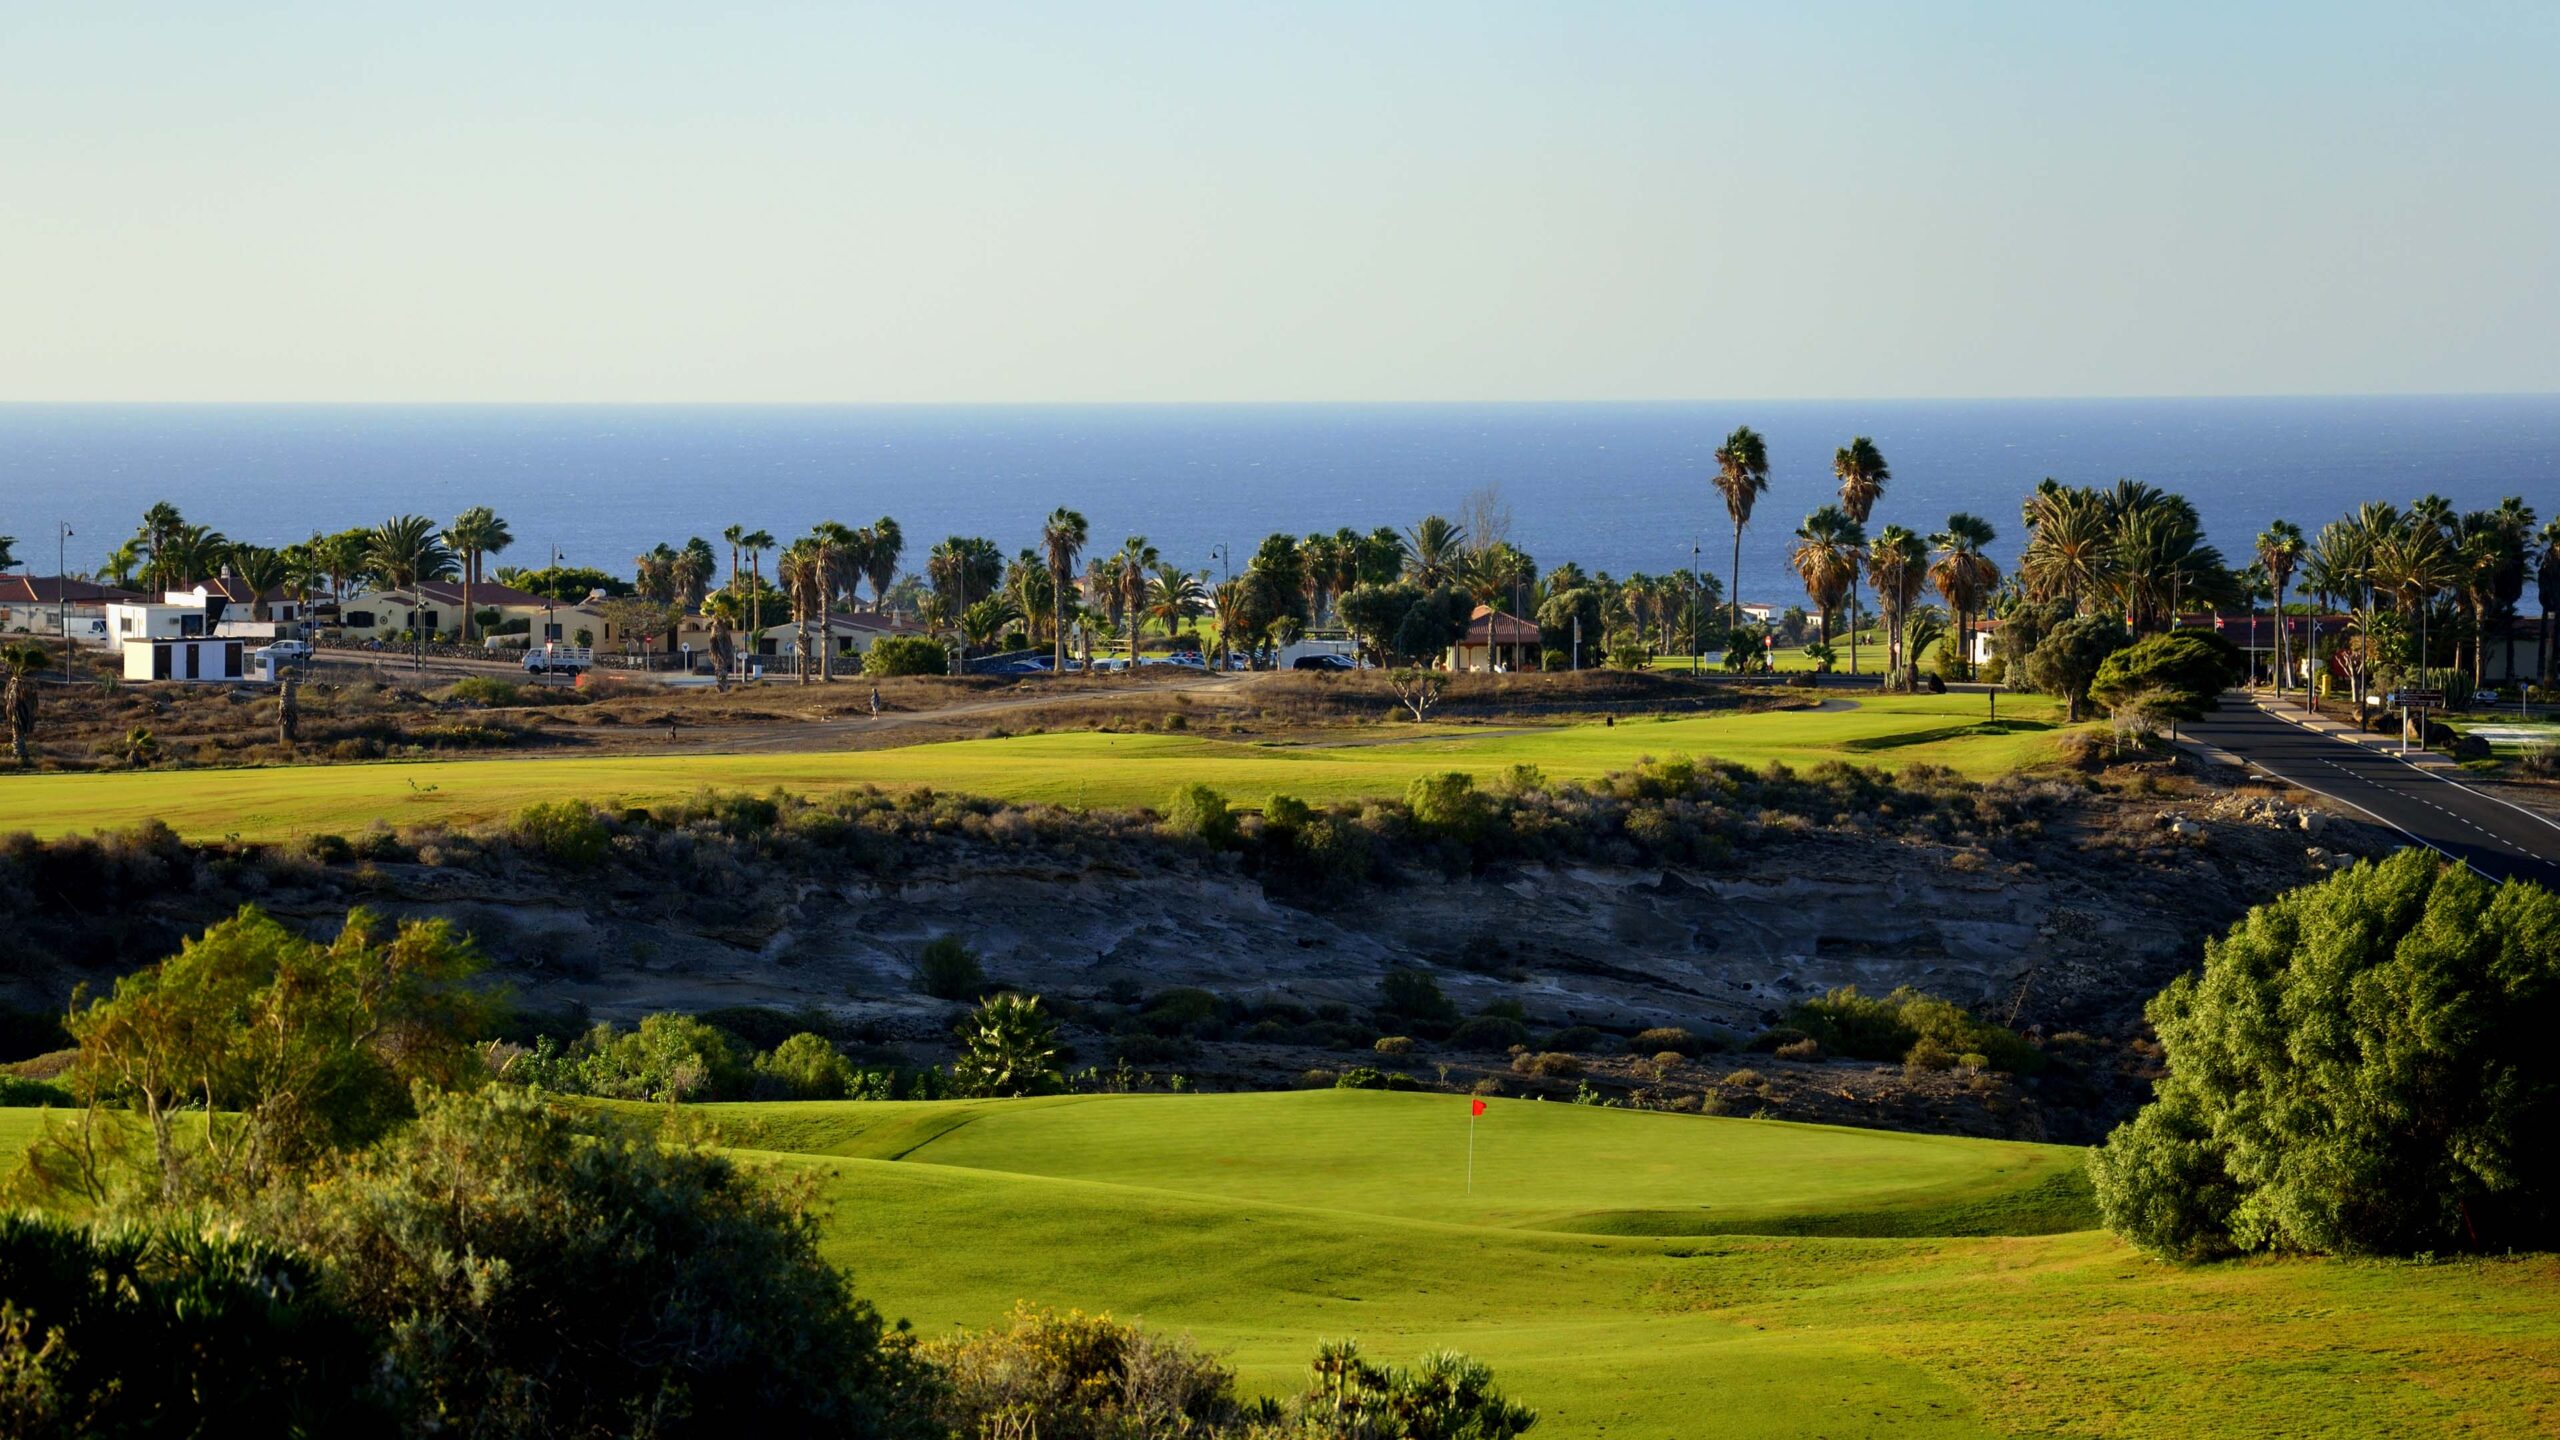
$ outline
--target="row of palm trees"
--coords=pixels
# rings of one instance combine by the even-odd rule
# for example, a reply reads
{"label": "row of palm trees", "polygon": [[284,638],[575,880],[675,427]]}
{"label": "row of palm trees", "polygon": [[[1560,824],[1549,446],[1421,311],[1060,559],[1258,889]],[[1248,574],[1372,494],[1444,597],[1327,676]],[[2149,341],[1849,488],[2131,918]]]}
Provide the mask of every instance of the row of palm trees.
{"label": "row of palm trees", "polygon": [[485,581],[484,562],[508,548],[515,540],[506,522],[487,507],[471,507],[445,525],[418,515],[398,515],[374,526],[313,535],[306,541],[274,548],[233,541],[209,526],[188,522],[175,505],[160,501],[147,510],[135,535],[109,555],[103,574],[117,585],[139,584],[156,594],[227,575],[253,593],[253,618],[267,619],[267,595],[280,591],[307,597],[325,590],[333,600],[342,600],[353,585],[370,584],[407,589],[422,581],[461,579],[464,593],[464,635],[470,634],[470,588]]}
{"label": "row of palm trees", "polygon": [[[1835,451],[1833,470],[1839,486],[1839,503],[1819,507],[1795,530],[1787,558],[1812,603],[1819,653],[1830,653],[1830,615],[1846,606],[1850,619],[1851,673],[1858,670],[1857,616],[1861,580],[1874,587],[1886,650],[1887,681],[1905,683],[1924,644],[1913,644],[1908,625],[1925,587],[1934,586],[1955,619],[1957,666],[1970,667],[1969,622],[1982,613],[2002,579],[1987,550],[1998,536],[1988,521],[1964,511],[1950,515],[1943,528],[1925,537],[1899,524],[1887,524],[1871,537],[1865,527],[1892,479],[1889,463],[1870,437],[1858,436]],[[1737,429],[1717,452],[1717,485],[1734,525],[1737,584],[1741,537],[1757,499],[1766,490],[1767,456],[1765,441],[1747,427]],[[1732,628],[1739,631],[1738,594]]]}
{"label": "row of palm trees", "polygon": [[2404,511],[2384,502],[2366,502],[2307,539],[2297,525],[2279,519],[2257,537],[2256,563],[2279,608],[2297,570],[2322,614],[2336,601],[2347,604],[2356,641],[2345,662],[2365,675],[2386,659],[2382,647],[2404,648],[2420,673],[2435,667],[2436,613],[2445,609],[2443,628],[2453,631],[2453,669],[2461,667],[2463,640],[2470,641],[2469,679],[2476,686],[2485,682],[2485,642],[2516,607],[2528,576],[2536,582],[2543,622],[2535,673],[2541,684],[2551,683],[2555,658],[2551,619],[2560,602],[2560,519],[2536,527],[2535,512],[2518,497],[2507,497],[2497,508],[2459,513],[2441,496],[2427,495]]}

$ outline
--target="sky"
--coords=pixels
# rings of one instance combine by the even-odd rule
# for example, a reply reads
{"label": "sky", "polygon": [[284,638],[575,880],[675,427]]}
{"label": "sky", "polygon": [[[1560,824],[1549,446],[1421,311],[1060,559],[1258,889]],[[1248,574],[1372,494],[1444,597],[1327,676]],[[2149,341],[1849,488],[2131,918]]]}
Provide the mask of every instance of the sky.
{"label": "sky", "polygon": [[1569,3],[1007,4],[705,3],[0,3],[0,400],[955,402],[1369,401],[2545,392],[2560,390],[2560,3],[2515,3]]}

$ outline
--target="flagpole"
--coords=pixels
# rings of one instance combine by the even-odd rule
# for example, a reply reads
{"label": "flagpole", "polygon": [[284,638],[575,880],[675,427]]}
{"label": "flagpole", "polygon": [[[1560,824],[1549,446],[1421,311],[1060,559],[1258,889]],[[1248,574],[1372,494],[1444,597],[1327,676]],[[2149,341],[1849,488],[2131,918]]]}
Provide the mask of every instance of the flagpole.
{"label": "flagpole", "polygon": [[1472,1193],[1472,1164],[1473,1146],[1476,1124],[1476,1117],[1471,1112],[1469,1128],[1466,1175],[1466,1187],[1468,1195]]}

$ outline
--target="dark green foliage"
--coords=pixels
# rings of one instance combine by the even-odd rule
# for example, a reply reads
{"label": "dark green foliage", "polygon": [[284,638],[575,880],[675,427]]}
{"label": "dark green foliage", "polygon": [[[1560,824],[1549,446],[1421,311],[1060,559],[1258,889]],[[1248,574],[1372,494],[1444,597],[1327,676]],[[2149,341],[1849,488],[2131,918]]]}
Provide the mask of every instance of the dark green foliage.
{"label": "dark green foliage", "polygon": [[2072,603],[2064,598],[2021,604],[2004,617],[1993,638],[1995,664],[2001,665],[2002,679],[2010,688],[2028,691],[2036,689],[2029,675],[2030,658],[2048,633],[2074,616]]}
{"label": "dark green foliage", "polygon": [[2399,1254],[2548,1248],[2560,1221],[2560,1067],[2550,1041],[2560,1030],[2560,897],[2518,881],[2496,886],[2413,847],[2262,904],[2208,949],[2201,974],[2179,979],[2150,1003],[2169,1069],[2145,1112],[2113,1134],[2091,1162],[2099,1203],[2109,1225],[2147,1249],[2184,1259],[2245,1250]]}
{"label": "dark green foliage", "polygon": [[923,1395],[902,1347],[884,1347],[882,1323],[817,1251],[817,1226],[797,1194],[760,1183],[717,1152],[679,1145],[515,1091],[494,1088],[432,1101],[415,1124],[352,1162],[278,1221],[287,1239],[321,1264],[325,1294],[386,1337],[386,1391],[402,1410],[464,1436],[822,1434],[925,1435]]}
{"label": "dark green foliage", "polygon": [[2191,721],[2215,708],[2221,691],[2236,683],[2243,671],[2237,652],[2228,641],[2209,632],[2179,631],[2145,638],[2104,656],[2089,686],[2090,697],[2112,709],[2141,699],[2152,711]]}
{"label": "dark green foliage", "polygon": [[942,643],[923,636],[884,636],[872,642],[863,655],[863,674],[871,678],[942,675],[950,672],[949,652]]}
{"label": "dark green foliage", "polygon": [[123,1226],[98,1230],[27,1215],[0,1218],[0,1433],[22,1440],[71,1440],[75,1437],[226,1434],[287,1436],[386,1432],[390,1417],[370,1393],[375,1356],[375,1333],[320,1295],[312,1263],[259,1242],[159,1227]]}
{"label": "dark green foliage", "polygon": [[2090,689],[2107,657],[2132,642],[2123,625],[2110,617],[2090,616],[2067,620],[2053,627],[2028,657],[2025,676],[2032,689],[2066,699],[2068,719],[2077,722],[2088,699]]}
{"label": "dark green foliage", "polygon": [[1250,1410],[1236,1397],[1234,1372],[1184,1338],[1164,1337],[1104,1316],[1037,1310],[1021,1303],[1002,1325],[932,1342],[922,1353],[943,1379],[942,1421],[958,1437],[1024,1436],[1047,1440],[1204,1440],[1237,1434]]}
{"label": "dark green foliage", "polygon": [[1435,1038],[1447,1033],[1460,1017],[1456,1005],[1443,993],[1435,978],[1427,971],[1411,968],[1394,968],[1381,977],[1378,1019],[1383,1029]]}
{"label": "dark green foliage", "polygon": [[1465,1020],[1447,1035],[1445,1043],[1453,1049],[1498,1053],[1506,1052],[1515,1046],[1527,1044],[1530,1038],[1528,1028],[1518,1020],[1494,1014],[1481,1014]]}
{"label": "dark green foliage", "polygon": [[69,1107],[77,1103],[71,1091],[55,1083],[9,1074],[0,1074],[0,1107],[17,1108],[34,1108],[46,1106]]}
{"label": "dark green foliage", "polygon": [[1665,1052],[1674,1053],[1693,1058],[1717,1048],[1714,1043],[1681,1027],[1655,1027],[1641,1031],[1627,1042],[1628,1054],[1648,1057]]}
{"label": "dark green foliage", "polygon": [[962,1095],[1004,1097],[1054,1093],[1065,1086],[1059,1070],[1060,1044],[1057,1025],[1036,996],[1001,994],[989,997],[954,1029],[962,1049],[952,1068],[953,1083]]}
{"label": "dark green foliage", "polygon": [[506,707],[518,704],[521,697],[520,689],[514,682],[494,676],[472,675],[455,681],[447,693],[452,699],[493,707]]}
{"label": "dark green foliage", "polygon": [[727,1031],[695,1017],[664,1013],[646,1016],[630,1032],[618,1031],[610,1022],[600,1022],[567,1049],[557,1049],[546,1040],[508,1069],[506,1078],[561,1093],[656,1101],[744,1099],[750,1094],[751,1060]]}
{"label": "dark green foliage", "polygon": [[958,1002],[974,1000],[987,991],[990,982],[979,956],[957,937],[945,935],[928,942],[919,954],[916,969],[917,989],[936,998]]}
{"label": "dark green foliage", "polygon": [[758,1095],[801,1100],[829,1100],[847,1098],[859,1083],[859,1074],[833,1043],[816,1033],[803,1032],[788,1037],[769,1051],[755,1056],[752,1066]]}
{"label": "dark green foliage", "polygon": [[1506,1400],[1495,1387],[1490,1368],[1454,1351],[1429,1354],[1413,1369],[1375,1366],[1361,1358],[1355,1345],[1348,1341],[1322,1345],[1313,1364],[1309,1389],[1298,1403],[1299,1433],[1313,1440],[1511,1440],[1536,1426],[1537,1412]]}
{"label": "dark green foliage", "polygon": [[611,844],[611,835],[602,816],[592,806],[578,801],[565,800],[529,805],[518,813],[511,828],[515,843],[561,867],[574,870],[591,870],[603,860]]}
{"label": "dark green foliage", "polygon": [[2012,1031],[1976,1017],[1950,1002],[1902,986],[1881,999],[1863,996],[1852,985],[1794,1005],[1787,1013],[1786,1033],[1770,1032],[1782,1044],[1809,1037],[1831,1055],[1875,1061],[1903,1062],[1919,1056],[1924,1065],[1943,1055],[1949,1065],[1966,1056],[1979,1056],[1990,1068],[2029,1073],[2041,1067],[2043,1056]]}
{"label": "dark green foliage", "polygon": [[1541,1048],[1554,1051],[1589,1052],[1604,1048],[1609,1038],[1604,1031],[1588,1026],[1571,1026],[1557,1031],[1548,1036]]}
{"label": "dark green foliage", "polygon": [[1405,800],[1416,829],[1429,836],[1471,845],[1483,836],[1494,811],[1490,798],[1476,789],[1472,773],[1454,770],[1435,776],[1419,777],[1410,783]]}
{"label": "dark green foliage", "polygon": [[1373,1067],[1361,1066],[1348,1069],[1340,1073],[1334,1083],[1334,1088],[1357,1090],[1383,1090],[1387,1088],[1387,1079],[1383,1073]]}

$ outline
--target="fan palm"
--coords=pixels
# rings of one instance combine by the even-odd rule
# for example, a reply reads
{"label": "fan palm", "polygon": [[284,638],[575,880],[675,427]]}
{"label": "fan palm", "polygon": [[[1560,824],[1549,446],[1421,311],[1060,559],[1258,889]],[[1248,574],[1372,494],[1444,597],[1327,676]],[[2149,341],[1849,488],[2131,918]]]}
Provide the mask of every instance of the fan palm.
{"label": "fan palm", "polygon": [[1089,536],[1089,526],[1084,515],[1060,506],[1048,518],[1042,531],[1042,545],[1051,577],[1053,617],[1054,662],[1057,672],[1063,673],[1065,664],[1065,610],[1066,596],[1075,574],[1076,563]]}
{"label": "fan palm", "polygon": [[2304,538],[2299,526],[2278,518],[2256,537],[2255,556],[2274,593],[2275,634],[2274,651],[2277,694],[2282,695],[2285,672],[2285,594],[2291,577],[2306,550]]}
{"label": "fan palm", "polygon": [[1865,537],[1862,526],[1838,506],[1824,506],[1809,515],[1797,530],[1788,557],[1815,608],[1817,643],[1828,649],[1830,616],[1844,601],[1864,559]]}
{"label": "fan palm", "polygon": [[1930,538],[1938,553],[1927,574],[1952,613],[1957,670],[1968,678],[1973,673],[1969,622],[2000,581],[2000,570],[1983,550],[1997,538],[1989,522],[1968,512],[1951,514],[1944,529]]}
{"label": "fan palm", "polygon": [[791,601],[793,623],[798,635],[793,669],[798,684],[807,685],[811,678],[809,661],[813,647],[812,618],[826,612],[824,543],[815,537],[803,537],[783,547],[777,555],[777,579]]}
{"label": "fan palm", "polygon": [[[1835,451],[1835,476],[1840,482],[1841,509],[1862,528],[1868,522],[1874,505],[1882,496],[1891,473],[1886,461],[1869,436],[1858,436],[1848,445]],[[1853,570],[1850,580],[1850,674],[1858,673],[1858,574]]]}
{"label": "fan palm", "polygon": [[886,592],[895,581],[904,546],[902,530],[894,518],[883,516],[863,532],[867,543],[862,547],[860,571],[873,587],[872,608],[876,614],[884,610]]}
{"label": "fan palm", "polygon": [[1905,527],[1891,523],[1881,529],[1868,548],[1867,565],[1869,579],[1879,597],[1880,623],[1888,643],[1887,676],[1891,689],[1908,684],[1909,662],[1917,662],[1903,647],[1902,622],[1920,596],[1927,579],[1928,551],[1926,539]]}
{"label": "fan palm", "polygon": [[746,552],[750,582],[750,625],[753,632],[750,638],[750,647],[760,652],[762,641],[761,604],[765,589],[760,570],[760,556],[775,546],[775,537],[765,530],[755,529],[740,535],[736,541]]}
{"label": "fan palm", "polygon": [[811,528],[810,540],[818,621],[822,634],[818,650],[818,673],[821,683],[830,683],[834,677],[833,661],[836,643],[832,630],[832,615],[838,591],[850,588],[851,577],[856,574],[863,546],[853,529],[838,521],[825,519]]}
{"label": "fan palm", "polygon": [[473,587],[481,579],[483,558],[504,551],[515,539],[506,523],[488,506],[476,506],[465,510],[444,530],[443,540],[459,558],[463,598],[462,639],[468,644],[474,623]]}
{"label": "fan palm", "polygon": [[1723,500],[1733,527],[1731,611],[1728,628],[1739,630],[1739,558],[1743,531],[1760,496],[1767,491],[1769,464],[1765,439],[1746,425],[1733,430],[1713,455],[1719,468],[1713,482]]}
{"label": "fan palm", "polygon": [[2560,610],[2560,518],[2546,523],[2534,538],[2533,561],[2538,604],[2541,620],[2538,653],[2537,678],[2547,688],[2553,683],[2555,658],[2560,658],[2560,645],[2555,645],[2554,613]]}
{"label": "fan palm", "polygon": [[1142,536],[1127,537],[1117,557],[1116,598],[1127,617],[1128,652],[1130,665],[1134,668],[1137,662],[1138,646],[1147,608],[1146,603],[1153,572],[1162,560],[1158,550]]}

